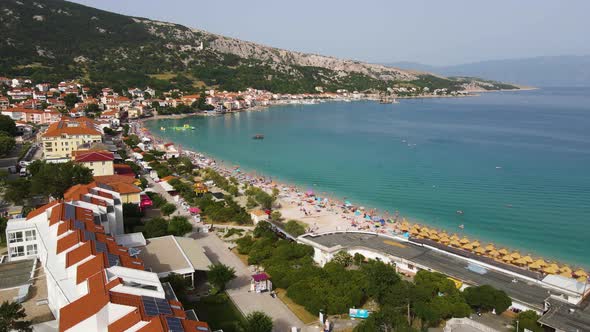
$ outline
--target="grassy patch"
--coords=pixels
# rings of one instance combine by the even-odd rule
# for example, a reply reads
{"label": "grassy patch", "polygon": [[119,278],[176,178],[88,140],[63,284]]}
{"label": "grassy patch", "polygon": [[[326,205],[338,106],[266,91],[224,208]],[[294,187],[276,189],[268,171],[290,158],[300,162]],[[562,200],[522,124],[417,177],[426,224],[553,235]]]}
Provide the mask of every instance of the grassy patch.
{"label": "grassy patch", "polygon": [[210,326],[212,330],[223,329],[224,332],[236,332],[240,331],[240,324],[243,322],[244,318],[239,310],[235,306],[227,294],[224,293],[220,294],[212,295],[202,298],[199,302],[187,303],[184,306],[186,310],[194,309],[200,321],[206,321]]}
{"label": "grassy patch", "polygon": [[301,320],[304,324],[308,324],[313,323],[318,321],[318,317],[310,313],[302,306],[297,304],[287,297],[286,290],[282,289],[276,289],[275,291],[280,300]]}

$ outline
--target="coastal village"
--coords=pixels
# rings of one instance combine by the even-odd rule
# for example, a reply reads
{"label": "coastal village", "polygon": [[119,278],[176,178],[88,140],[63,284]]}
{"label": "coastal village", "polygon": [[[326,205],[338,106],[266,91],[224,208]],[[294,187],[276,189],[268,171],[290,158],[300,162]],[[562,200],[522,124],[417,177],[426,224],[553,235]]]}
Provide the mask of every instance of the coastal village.
{"label": "coastal village", "polygon": [[[382,213],[308,189],[279,183],[268,177],[244,172],[237,166],[226,166],[197,151],[191,151],[149,132],[142,124],[152,119],[188,116],[216,116],[243,111],[262,111],[273,105],[365,100],[388,103],[404,97],[453,97],[474,95],[472,90],[452,91],[441,89],[393,87],[384,95],[342,90],[326,92],[319,86],[316,94],[280,94],[254,89],[235,92],[204,90],[187,93],[178,90],[157,91],[148,87],[129,87],[119,92],[109,87],[94,88],[77,81],[64,81],[56,85],[27,79],[0,77],[0,112],[5,123],[14,123],[14,144],[3,160],[3,187],[4,249],[0,267],[0,299],[21,304],[35,331],[238,331],[229,321],[247,326],[260,311],[272,319],[274,331],[352,331],[357,324],[379,310],[381,294],[361,289],[358,298],[327,296],[336,286],[305,293],[335,275],[367,278],[367,290],[374,284],[411,285],[417,289],[429,280],[437,280],[419,301],[433,307],[448,305],[448,311],[434,313],[404,301],[404,324],[411,329],[441,328],[453,332],[453,325],[469,326],[474,331],[508,331],[527,314],[532,325],[551,331],[590,330],[589,279],[585,269],[451,233],[407,220],[402,215]],[[47,194],[42,185],[60,174],[43,174],[55,171],[75,174],[73,185]],[[317,273],[317,278],[301,279],[300,266],[309,274]],[[230,272],[231,277],[219,280],[215,271]],[[490,303],[476,292],[494,294]],[[160,130],[193,130],[189,125]],[[367,276],[393,274],[393,280]]]}

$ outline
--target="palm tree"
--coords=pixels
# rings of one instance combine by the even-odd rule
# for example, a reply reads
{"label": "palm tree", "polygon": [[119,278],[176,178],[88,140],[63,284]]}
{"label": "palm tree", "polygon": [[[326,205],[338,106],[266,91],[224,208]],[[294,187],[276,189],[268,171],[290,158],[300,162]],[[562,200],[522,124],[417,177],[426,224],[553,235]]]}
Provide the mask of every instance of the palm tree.
{"label": "palm tree", "polygon": [[24,332],[28,332],[32,331],[31,323],[30,321],[20,320],[26,317],[25,311],[21,304],[17,302],[12,302],[4,301],[0,306],[0,332],[17,331]]}

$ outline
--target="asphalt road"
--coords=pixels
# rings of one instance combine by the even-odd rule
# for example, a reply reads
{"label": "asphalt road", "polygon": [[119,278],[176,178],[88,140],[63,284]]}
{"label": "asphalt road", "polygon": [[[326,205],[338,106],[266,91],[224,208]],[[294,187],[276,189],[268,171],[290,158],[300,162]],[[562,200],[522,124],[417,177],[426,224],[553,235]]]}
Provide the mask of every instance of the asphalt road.
{"label": "asphalt road", "polygon": [[[481,267],[484,273],[478,273],[468,268],[470,263],[465,260],[410,243],[403,243],[404,247],[390,245],[383,241],[393,241],[388,238],[375,235],[356,233],[337,233],[313,237],[307,237],[307,239],[328,247],[339,245],[345,248],[356,247],[363,247],[408,260],[427,267],[472,285],[482,285],[487,284],[504,291],[515,300],[543,309],[544,300],[549,296],[549,290],[538,285],[523,279],[519,279],[507,274]],[[551,294],[559,294],[553,290]]]}

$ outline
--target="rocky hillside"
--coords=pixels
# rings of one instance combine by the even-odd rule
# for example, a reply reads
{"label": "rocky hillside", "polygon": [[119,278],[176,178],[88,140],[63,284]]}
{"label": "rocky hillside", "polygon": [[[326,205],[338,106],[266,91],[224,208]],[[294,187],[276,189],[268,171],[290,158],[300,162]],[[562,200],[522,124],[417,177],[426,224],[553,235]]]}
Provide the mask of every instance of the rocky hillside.
{"label": "rocky hillside", "polygon": [[449,79],[428,74],[325,56],[288,51],[221,36],[175,24],[116,14],[60,0],[1,0],[0,5],[0,75],[13,76],[29,76],[35,80],[58,81],[67,78],[81,78],[93,82],[118,86],[136,85],[141,86],[150,85],[159,89],[178,87],[186,90],[204,86],[213,86],[228,90],[240,90],[251,87],[280,92],[314,92],[317,86],[329,91],[338,89],[361,90],[382,90],[399,84],[460,90],[469,81]]}

